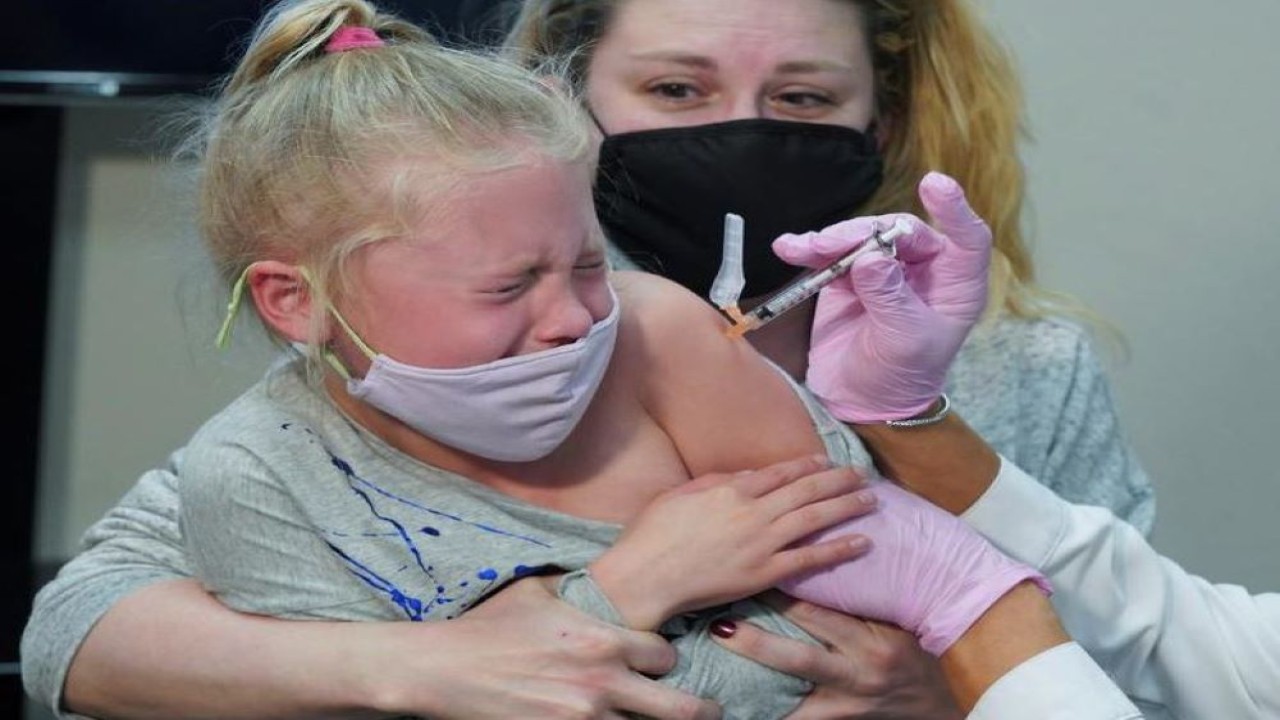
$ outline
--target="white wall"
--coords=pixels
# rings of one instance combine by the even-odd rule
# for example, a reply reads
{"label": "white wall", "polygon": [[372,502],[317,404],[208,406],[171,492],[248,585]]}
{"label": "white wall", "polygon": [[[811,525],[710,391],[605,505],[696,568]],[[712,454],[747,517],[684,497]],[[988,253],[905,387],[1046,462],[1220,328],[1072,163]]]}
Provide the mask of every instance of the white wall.
{"label": "white wall", "polygon": [[[1025,154],[1031,177],[1034,249],[1045,284],[1077,294],[1121,327],[1130,341],[1133,358],[1113,371],[1123,419],[1158,487],[1157,546],[1202,575],[1280,590],[1280,533],[1274,519],[1280,508],[1280,470],[1274,467],[1280,386],[1272,369],[1280,355],[1280,282],[1280,218],[1272,169],[1280,165],[1280,49],[1272,39],[1280,21],[1280,2],[1247,0],[1213,4],[1181,0],[983,0],[991,19],[1010,43],[1024,69],[1034,141]],[[222,403],[258,375],[263,355],[252,351],[219,357],[208,348],[221,299],[194,290],[190,264],[173,251],[191,245],[181,190],[135,141],[148,130],[146,112],[81,108],[70,111],[56,266],[55,326],[51,337],[50,404],[38,551],[45,560],[69,555],[81,531],[125,491],[141,471],[158,463]]]}
{"label": "white wall", "polygon": [[1280,358],[1280,184],[1275,173],[1280,164],[1280,4],[1270,0],[1230,0],[1213,4],[1181,0],[983,0],[989,16],[1016,53],[1025,79],[1033,138],[1024,155],[1030,173],[1036,258],[1044,282],[1082,297],[1125,332],[1133,354],[1113,374],[1125,426],[1158,487],[1156,546],[1193,570],[1219,580],[1243,582],[1260,589],[1280,589],[1279,529],[1280,469],[1277,465],[1280,387],[1275,369]]}
{"label": "white wall", "polygon": [[262,373],[267,344],[260,335],[221,355],[212,348],[218,311],[226,299],[213,296],[195,244],[185,178],[171,167],[152,138],[163,115],[147,106],[73,107],[67,113],[54,254],[44,436],[35,553],[39,561],[54,561],[71,555],[82,532],[131,486],[141,472],[162,463],[169,451],[182,445],[201,423]]}

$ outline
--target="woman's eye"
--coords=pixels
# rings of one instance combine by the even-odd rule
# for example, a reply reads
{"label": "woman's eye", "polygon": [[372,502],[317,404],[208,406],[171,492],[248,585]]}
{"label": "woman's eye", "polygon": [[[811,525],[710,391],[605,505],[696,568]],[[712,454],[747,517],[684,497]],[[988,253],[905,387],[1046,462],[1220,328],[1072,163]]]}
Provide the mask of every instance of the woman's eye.
{"label": "woman's eye", "polygon": [[577,263],[573,268],[578,271],[591,272],[601,270],[606,267],[606,261],[602,259]]}
{"label": "woman's eye", "polygon": [[834,104],[834,100],[829,96],[815,92],[805,91],[784,92],[775,96],[778,103],[792,108],[805,109],[826,107]]}
{"label": "woman's eye", "polygon": [[698,94],[697,90],[692,84],[681,82],[664,82],[650,85],[647,92],[667,100],[687,100],[695,98]]}

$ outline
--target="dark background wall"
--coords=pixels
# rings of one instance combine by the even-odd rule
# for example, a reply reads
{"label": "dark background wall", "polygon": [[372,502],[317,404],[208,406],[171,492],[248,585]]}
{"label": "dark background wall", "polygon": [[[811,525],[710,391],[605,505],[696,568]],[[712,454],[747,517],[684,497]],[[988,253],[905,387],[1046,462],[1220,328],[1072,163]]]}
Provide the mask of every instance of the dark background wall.
{"label": "dark background wall", "polygon": [[17,668],[19,639],[29,610],[34,574],[32,558],[34,503],[39,453],[48,281],[53,229],[55,186],[61,111],[44,107],[0,106],[0,157],[4,167],[3,212],[7,226],[4,234],[9,252],[7,318],[9,343],[7,377],[9,408],[13,422],[7,424],[7,476],[0,489],[0,568],[6,587],[0,594],[0,690],[0,717],[21,718],[22,690]]}
{"label": "dark background wall", "polygon": [[[33,530],[40,456],[50,293],[50,268],[55,228],[58,170],[63,140],[64,108],[74,103],[120,103],[136,97],[203,93],[214,79],[231,68],[241,42],[270,3],[253,0],[202,0],[193,3],[162,0],[8,0],[0,30],[0,161],[4,167],[0,207],[6,222],[4,236],[10,260],[6,269],[7,381],[11,423],[7,423],[7,477],[0,487],[0,563],[6,587],[0,594],[0,718],[22,718],[25,702],[19,674],[19,642],[35,589],[57,569],[33,566]],[[497,0],[381,0],[377,5],[428,27],[440,38],[459,42],[494,38]]]}
{"label": "dark background wall", "polygon": [[[76,93],[75,85],[94,85],[96,73],[118,81],[116,92],[121,95],[154,94],[158,92],[199,90],[231,68],[242,42],[271,3],[260,0],[201,0],[197,2],[175,2],[171,0],[8,0],[5,10],[6,22],[0,25],[0,92]],[[498,0],[380,0],[377,6],[423,25],[446,40],[474,40],[498,24]]]}

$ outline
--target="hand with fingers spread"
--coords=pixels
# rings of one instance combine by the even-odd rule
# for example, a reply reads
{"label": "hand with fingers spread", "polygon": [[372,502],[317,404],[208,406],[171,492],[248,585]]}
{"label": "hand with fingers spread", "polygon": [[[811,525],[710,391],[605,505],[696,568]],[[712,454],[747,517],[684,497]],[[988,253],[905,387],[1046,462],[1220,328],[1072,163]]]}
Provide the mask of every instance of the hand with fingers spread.
{"label": "hand with fingers spread", "polygon": [[721,621],[713,631],[718,643],[731,650],[766,666],[814,682],[814,689],[786,720],[847,720],[871,718],[892,718],[898,720],[960,720],[963,716],[947,686],[937,661],[921,649],[912,634],[890,625],[854,617],[772,591],[764,596],[767,602],[824,644],[820,646],[772,634],[748,622]]}
{"label": "hand with fingers spread", "polygon": [[992,240],[988,225],[971,210],[960,186],[951,178],[936,172],[927,174],[919,186],[920,197],[933,222],[933,227],[910,215],[899,214],[851,219],[816,232],[782,235],[774,241],[774,252],[789,263],[819,268],[846,254],[878,228],[885,229],[903,217],[913,230],[897,239],[897,259],[874,251],[859,258],[848,273],[820,291],[812,333],[806,384],[834,415],[850,423],[867,423],[908,418],[928,410],[940,397],[948,369],[965,338],[985,308]]}
{"label": "hand with fingers spread", "polygon": [[[540,578],[526,578],[512,584],[463,616],[446,624],[451,635],[423,657],[421,639],[401,623],[379,625],[395,632],[376,647],[378,659],[394,655],[388,648],[405,648],[407,657],[441,660],[449,667],[432,673],[417,665],[417,678],[411,682],[396,672],[375,675],[387,686],[382,705],[392,711],[441,718],[623,718],[637,715],[665,720],[717,720],[721,714],[715,702],[700,699],[651,679],[670,670],[676,663],[676,651],[658,635],[619,628],[600,622],[560,601]],[[391,663],[390,667],[411,668],[404,663]]]}
{"label": "hand with fingers spread", "polygon": [[[856,561],[821,567],[784,580],[778,586],[783,592],[809,602],[791,606],[786,615],[834,649],[828,650],[771,636],[746,623],[721,624],[715,633],[727,647],[770,667],[811,680],[819,686],[798,718],[877,717],[877,707],[893,707],[894,717],[915,718],[949,717],[942,709],[954,707],[938,679],[937,665],[927,660],[919,650],[940,657],[963,639],[992,609],[1026,583],[1047,595],[1049,584],[1037,570],[1005,556],[962,520],[889,482],[874,482],[869,486],[877,495],[876,512],[819,531],[805,542],[826,542],[857,532],[872,541],[871,549]],[[911,634],[899,634],[861,618],[891,623]]]}
{"label": "hand with fingers spread", "polygon": [[828,542],[857,532],[871,539],[872,549],[856,562],[817,568],[784,580],[778,588],[791,595],[850,615],[891,623],[913,633],[927,652],[940,657],[991,607],[1016,586],[1030,579],[1048,595],[1049,584],[1038,570],[1009,558],[959,518],[890,482],[877,481],[871,486],[878,499],[875,513],[819,531],[809,542]]}
{"label": "hand with fingers spread", "polygon": [[626,528],[616,543],[588,567],[593,579],[630,628],[653,629],[675,614],[721,604],[750,596],[792,576],[854,558],[865,550],[866,544],[855,534],[827,541],[798,543],[822,529],[874,509],[874,496],[860,489],[863,479],[849,467],[831,468],[825,458],[815,457],[782,462],[757,471],[703,476],[659,496]]}

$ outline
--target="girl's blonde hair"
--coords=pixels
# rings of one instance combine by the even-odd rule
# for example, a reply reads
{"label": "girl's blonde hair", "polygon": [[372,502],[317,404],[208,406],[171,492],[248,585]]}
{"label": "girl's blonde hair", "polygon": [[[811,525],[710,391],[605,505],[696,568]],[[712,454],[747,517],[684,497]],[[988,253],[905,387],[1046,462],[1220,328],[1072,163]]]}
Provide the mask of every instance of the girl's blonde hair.
{"label": "girl's blonde hair", "polygon": [[[348,289],[342,270],[351,254],[362,245],[402,235],[427,213],[439,211],[443,195],[476,174],[504,169],[541,158],[582,163],[590,158],[590,138],[581,104],[545,75],[496,56],[448,49],[434,43],[422,30],[361,0],[299,0],[275,6],[259,24],[235,70],[224,82],[186,151],[196,151],[200,166],[198,226],[220,276],[231,285],[252,262],[265,259],[283,260],[308,269],[312,306],[326,308]],[[369,28],[382,39],[382,46],[329,52],[324,48],[337,31],[350,26]],[[325,313],[316,312],[311,327],[312,348],[327,322]]]}
{"label": "girl's blonde hair", "polygon": [[[959,181],[976,212],[989,223],[994,236],[990,312],[1004,311],[1020,317],[1038,317],[1054,311],[1092,321],[1092,316],[1071,298],[1036,287],[1032,261],[1023,240],[1021,227],[1026,185],[1017,147],[1023,132],[1021,90],[1010,55],[980,23],[966,0],[844,0],[858,6],[872,49],[878,111],[891,127],[885,149],[884,184],[858,213],[869,214],[904,211],[924,215],[917,193],[918,182],[930,169],[946,173]],[[575,80],[584,80],[593,44],[607,32],[613,11],[625,0],[523,0],[511,23],[506,50],[520,62],[535,62],[546,57],[566,58]]]}

